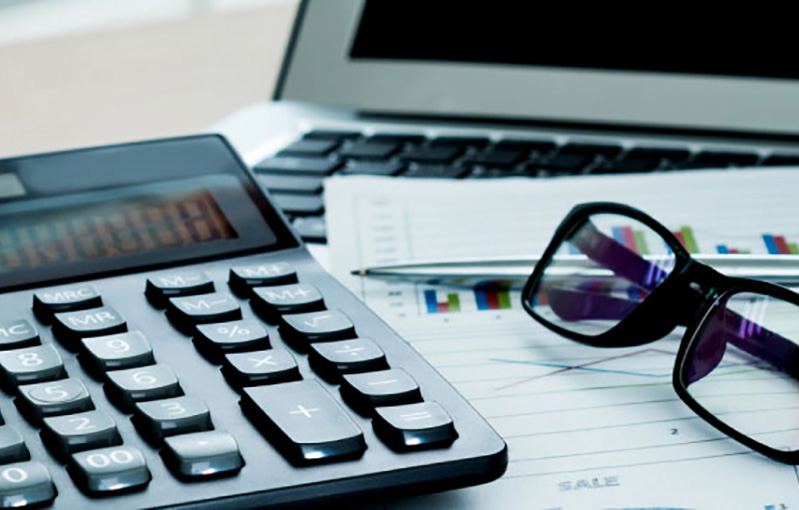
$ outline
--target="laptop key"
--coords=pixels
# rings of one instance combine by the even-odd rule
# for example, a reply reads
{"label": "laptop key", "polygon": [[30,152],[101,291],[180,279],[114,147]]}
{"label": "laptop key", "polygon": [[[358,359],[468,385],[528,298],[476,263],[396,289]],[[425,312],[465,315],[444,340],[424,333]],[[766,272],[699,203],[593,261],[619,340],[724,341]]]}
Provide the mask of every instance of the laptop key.
{"label": "laptop key", "polygon": [[417,134],[393,133],[378,133],[369,137],[367,141],[371,143],[395,143],[404,144],[408,143],[415,144],[419,144],[425,142],[427,137]]}
{"label": "laptop key", "polygon": [[281,157],[273,157],[260,162],[254,166],[253,171],[257,173],[278,173],[299,175],[306,174],[321,177],[333,173],[342,163],[333,159],[317,158]]}
{"label": "laptop key", "polygon": [[399,144],[395,143],[360,143],[341,149],[338,153],[341,157],[355,159],[370,159],[377,160],[386,159],[400,149]]}
{"label": "laptop key", "polygon": [[405,165],[400,162],[388,162],[384,163],[360,161],[352,161],[340,172],[343,174],[356,174],[375,175],[392,176],[401,172]]}
{"label": "laptop key", "polygon": [[561,154],[581,154],[589,156],[594,155],[600,155],[608,159],[616,158],[620,154],[622,150],[621,146],[616,145],[604,144],[572,143],[562,147],[560,151]]}
{"label": "laptop key", "polygon": [[416,147],[399,154],[400,159],[414,162],[436,164],[443,164],[451,161],[464,151],[461,147],[453,146],[444,146],[442,147]]}
{"label": "laptop key", "polygon": [[736,152],[708,151],[704,151],[695,156],[693,160],[685,166],[688,168],[707,168],[718,167],[741,166],[748,166],[757,164],[759,157],[756,153]]}
{"label": "laptop key", "polygon": [[593,155],[569,153],[559,153],[547,162],[534,165],[538,168],[546,171],[561,172],[570,172],[575,173],[583,169],[595,159]]}
{"label": "laptop key", "polygon": [[466,163],[476,165],[496,167],[507,167],[512,166],[520,161],[525,155],[525,151],[517,149],[504,149],[502,150],[491,150],[479,153],[467,158]]}
{"label": "laptop key", "polygon": [[317,139],[324,140],[332,139],[339,140],[357,138],[361,136],[360,131],[340,130],[313,130],[304,134],[302,138],[306,139],[317,140]]}
{"label": "laptop key", "polygon": [[321,193],[323,189],[323,178],[298,176],[262,174],[258,176],[261,182],[271,192],[280,192],[302,194],[311,194],[313,195]]}
{"label": "laptop key", "polygon": [[537,139],[506,139],[495,144],[494,149],[497,150],[520,150],[530,152],[534,151],[541,154],[552,152],[558,146],[553,140]]}
{"label": "laptop key", "polygon": [[276,204],[287,214],[295,216],[310,216],[319,215],[324,212],[324,206],[323,199],[319,196],[310,196],[296,195],[273,193],[272,197]]}
{"label": "laptop key", "polygon": [[772,166],[784,166],[788,165],[793,166],[799,165],[799,154],[773,154],[766,158],[762,163],[763,165]]}
{"label": "laptop key", "polygon": [[279,157],[291,156],[308,157],[321,157],[327,155],[340,144],[337,140],[310,140],[304,139],[293,143],[282,149],[277,155]]}
{"label": "laptop key", "polygon": [[469,171],[468,167],[435,165],[415,165],[406,171],[403,175],[404,177],[427,178],[460,178],[466,175]]}
{"label": "laptop key", "polygon": [[454,136],[450,137],[440,137],[432,139],[427,146],[434,147],[441,147],[450,146],[466,148],[467,147],[474,147],[481,148],[486,146],[490,143],[490,139],[486,137],[481,137]]}
{"label": "laptop key", "polygon": [[296,232],[301,236],[304,241],[311,242],[326,242],[326,223],[323,216],[316,217],[300,217],[296,218],[292,221],[292,225]]}

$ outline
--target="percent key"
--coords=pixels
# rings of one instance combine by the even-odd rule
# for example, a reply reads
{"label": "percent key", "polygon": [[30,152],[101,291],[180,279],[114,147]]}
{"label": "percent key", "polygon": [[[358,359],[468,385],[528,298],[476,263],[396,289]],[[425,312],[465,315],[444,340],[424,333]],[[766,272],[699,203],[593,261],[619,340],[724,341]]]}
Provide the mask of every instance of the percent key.
{"label": "percent key", "polygon": [[221,363],[225,354],[255,350],[261,350],[270,348],[268,333],[262,325],[253,320],[242,320],[229,322],[197,326],[198,335],[194,338],[195,344],[200,352],[208,359],[215,363]]}

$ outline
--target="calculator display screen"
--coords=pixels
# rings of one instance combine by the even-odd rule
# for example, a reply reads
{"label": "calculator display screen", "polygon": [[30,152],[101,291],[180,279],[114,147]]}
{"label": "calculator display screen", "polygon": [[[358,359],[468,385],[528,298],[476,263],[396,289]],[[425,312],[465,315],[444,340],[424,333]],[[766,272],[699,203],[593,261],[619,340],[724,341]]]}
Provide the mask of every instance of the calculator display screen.
{"label": "calculator display screen", "polygon": [[200,188],[147,193],[134,193],[130,196],[121,196],[117,199],[82,203],[51,208],[41,208],[0,219],[0,272],[37,268],[50,265],[95,260],[223,241],[238,238],[237,233],[210,191]]}

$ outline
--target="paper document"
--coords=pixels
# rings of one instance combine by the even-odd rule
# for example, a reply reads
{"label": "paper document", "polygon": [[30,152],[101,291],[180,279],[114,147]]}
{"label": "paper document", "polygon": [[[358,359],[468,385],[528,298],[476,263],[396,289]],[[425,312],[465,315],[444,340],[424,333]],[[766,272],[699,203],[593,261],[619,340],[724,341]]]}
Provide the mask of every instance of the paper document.
{"label": "paper document", "polygon": [[354,268],[418,259],[541,254],[558,223],[574,204],[587,201],[617,201],[641,208],[680,235],[692,251],[706,253],[745,252],[796,252],[799,235],[799,170],[761,169],[540,180],[441,181],[348,177],[330,179],[325,183],[331,270],[434,365],[480,411],[508,443],[510,460],[506,476],[488,485],[396,502],[397,507],[419,508],[648,509],[799,509],[799,484],[797,470],[762,457],[714,430],[679,400],[672,387],[671,375],[681,331],[658,342],[635,348],[601,349],[579,345],[542,328],[521,310],[517,293],[488,292],[366,280],[348,274]]}

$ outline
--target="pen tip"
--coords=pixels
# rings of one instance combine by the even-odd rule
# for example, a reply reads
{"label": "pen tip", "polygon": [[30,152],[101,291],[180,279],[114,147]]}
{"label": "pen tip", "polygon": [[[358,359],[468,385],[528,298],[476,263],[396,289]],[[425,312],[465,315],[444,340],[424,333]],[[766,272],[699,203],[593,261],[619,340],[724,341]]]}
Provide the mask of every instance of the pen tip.
{"label": "pen tip", "polygon": [[359,276],[363,276],[367,274],[366,270],[362,269],[355,269],[350,272],[351,275]]}

